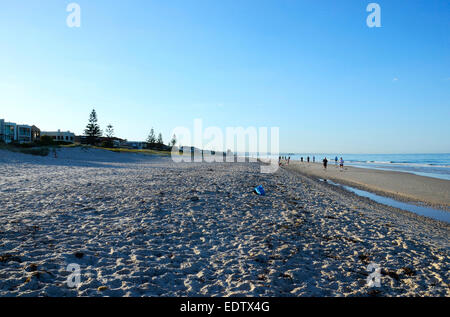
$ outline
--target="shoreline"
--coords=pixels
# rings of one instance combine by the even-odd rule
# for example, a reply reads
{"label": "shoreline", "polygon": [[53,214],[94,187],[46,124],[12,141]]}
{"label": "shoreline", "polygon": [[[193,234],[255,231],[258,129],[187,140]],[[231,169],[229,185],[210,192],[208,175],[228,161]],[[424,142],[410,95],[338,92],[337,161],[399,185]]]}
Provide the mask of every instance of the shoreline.
{"label": "shoreline", "polygon": [[339,167],[329,163],[326,172],[321,163],[310,163],[295,161],[291,161],[289,165],[282,165],[285,169],[296,172],[308,177],[315,179],[329,179],[340,184],[349,186],[408,203],[428,206],[446,211],[450,211],[450,181],[442,179],[427,177],[405,172],[391,171],[364,168],[349,166],[344,166],[344,170],[340,171]]}

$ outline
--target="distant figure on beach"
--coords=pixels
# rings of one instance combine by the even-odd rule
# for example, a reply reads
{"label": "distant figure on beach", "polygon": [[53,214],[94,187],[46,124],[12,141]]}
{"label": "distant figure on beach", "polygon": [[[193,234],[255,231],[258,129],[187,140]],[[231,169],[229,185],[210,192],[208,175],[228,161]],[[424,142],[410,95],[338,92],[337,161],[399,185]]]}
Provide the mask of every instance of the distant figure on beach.
{"label": "distant figure on beach", "polygon": [[336,155],[335,160],[335,165],[337,166],[338,161],[338,157]]}
{"label": "distant figure on beach", "polygon": [[313,163],[315,163],[315,156],[313,156]]}
{"label": "distant figure on beach", "polygon": [[310,157],[308,155],[307,160],[308,164],[310,161]]}
{"label": "distant figure on beach", "polygon": [[323,164],[325,170],[327,167],[327,165],[328,161],[326,157],[323,159]]}
{"label": "distant figure on beach", "polygon": [[281,156],[279,156],[279,158],[278,163],[280,167],[281,165]]}
{"label": "distant figure on beach", "polygon": [[301,162],[303,162],[303,157],[301,157]]}
{"label": "distant figure on beach", "polygon": [[340,170],[343,170],[344,165],[344,161],[342,157],[340,159]]}
{"label": "distant figure on beach", "polygon": [[289,156],[287,161],[287,165],[289,165],[290,161],[290,156]]}

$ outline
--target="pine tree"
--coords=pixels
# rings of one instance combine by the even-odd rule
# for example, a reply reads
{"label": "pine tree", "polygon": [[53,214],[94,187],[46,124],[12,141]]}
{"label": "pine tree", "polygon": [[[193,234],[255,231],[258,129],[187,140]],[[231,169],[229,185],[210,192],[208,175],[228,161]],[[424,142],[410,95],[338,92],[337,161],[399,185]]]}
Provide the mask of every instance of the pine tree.
{"label": "pine tree", "polygon": [[113,139],[114,133],[114,129],[112,125],[110,123],[105,130],[106,138],[107,138],[102,144],[103,147],[111,148],[114,147]]}
{"label": "pine tree", "polygon": [[158,136],[157,144],[162,145],[163,144],[163,140],[162,135],[160,132]]}
{"label": "pine tree", "polygon": [[95,144],[97,138],[102,136],[102,132],[97,122],[98,122],[97,115],[95,109],[93,109],[90,115],[89,122],[86,127],[85,132],[85,134],[88,138],[89,143],[91,144]]}
{"label": "pine tree", "polygon": [[106,132],[106,137],[110,139],[113,138],[114,134],[114,129],[112,125],[110,124],[109,124],[106,129],[105,134]]}
{"label": "pine tree", "polygon": [[173,147],[174,146],[176,145],[177,140],[176,139],[176,135],[174,134],[172,138],[172,140],[171,140],[169,145]]}
{"label": "pine tree", "polygon": [[152,127],[151,129],[147,139],[147,143],[152,144],[156,143],[156,140],[154,130]]}

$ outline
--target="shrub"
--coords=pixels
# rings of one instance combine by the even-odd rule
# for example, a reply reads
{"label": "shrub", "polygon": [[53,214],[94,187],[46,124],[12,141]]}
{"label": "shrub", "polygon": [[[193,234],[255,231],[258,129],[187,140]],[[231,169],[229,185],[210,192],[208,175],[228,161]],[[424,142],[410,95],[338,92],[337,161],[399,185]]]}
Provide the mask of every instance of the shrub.
{"label": "shrub", "polygon": [[107,140],[103,141],[100,145],[100,147],[109,148],[113,148],[114,146],[114,144],[112,140]]}
{"label": "shrub", "polygon": [[54,145],[55,142],[54,141],[52,137],[47,135],[45,135],[41,137],[39,143],[41,145],[49,146],[50,145]]}
{"label": "shrub", "polygon": [[69,145],[73,144],[71,142],[61,141],[58,141],[54,142],[54,144],[59,145]]}
{"label": "shrub", "polygon": [[49,153],[49,149],[47,148],[32,148],[30,149],[25,149],[21,150],[22,153],[27,154],[35,155],[40,156],[47,156]]}
{"label": "shrub", "polygon": [[24,143],[14,142],[10,144],[15,147],[24,149],[31,148],[38,146],[40,145],[36,143]]}

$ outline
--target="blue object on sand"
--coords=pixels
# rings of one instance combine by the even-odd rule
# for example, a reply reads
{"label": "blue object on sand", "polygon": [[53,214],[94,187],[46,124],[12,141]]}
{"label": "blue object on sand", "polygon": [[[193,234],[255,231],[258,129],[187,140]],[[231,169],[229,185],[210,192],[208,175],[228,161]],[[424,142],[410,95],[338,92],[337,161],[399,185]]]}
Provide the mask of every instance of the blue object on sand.
{"label": "blue object on sand", "polygon": [[265,191],[262,185],[260,185],[253,190],[259,195],[265,196]]}

